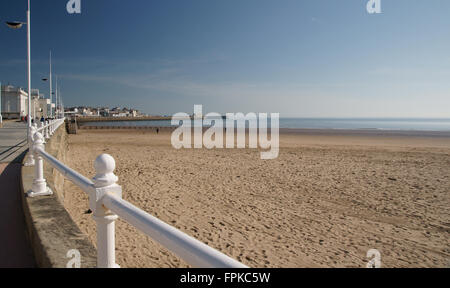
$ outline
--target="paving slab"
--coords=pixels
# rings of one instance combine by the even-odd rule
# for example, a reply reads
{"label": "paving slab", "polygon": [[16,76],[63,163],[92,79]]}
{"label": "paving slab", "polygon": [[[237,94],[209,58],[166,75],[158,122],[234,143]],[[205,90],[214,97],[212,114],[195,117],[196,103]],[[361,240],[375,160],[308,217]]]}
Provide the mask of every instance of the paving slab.
{"label": "paving slab", "polygon": [[5,121],[0,129],[0,228],[0,268],[27,268],[35,266],[34,259],[27,235],[24,215],[22,207],[20,182],[21,164],[22,159],[28,148],[27,141],[27,136],[26,123],[13,121]]}
{"label": "paving slab", "polygon": [[10,163],[15,161],[28,149],[27,140],[27,127],[26,123],[13,121],[8,121],[3,123],[3,128],[0,128],[0,163]]}

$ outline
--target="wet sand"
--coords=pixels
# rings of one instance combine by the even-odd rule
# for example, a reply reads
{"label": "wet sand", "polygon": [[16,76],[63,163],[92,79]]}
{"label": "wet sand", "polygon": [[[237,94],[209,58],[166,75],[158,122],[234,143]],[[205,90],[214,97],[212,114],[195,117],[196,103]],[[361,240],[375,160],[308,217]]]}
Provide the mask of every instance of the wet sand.
{"label": "wet sand", "polygon": [[[93,161],[101,153],[109,153],[116,159],[119,182],[123,187],[123,198],[140,208],[196,238],[252,267],[365,267],[369,260],[366,256],[368,249],[378,249],[381,254],[382,267],[450,267],[450,139],[449,135],[412,134],[319,130],[283,131],[279,158],[275,160],[260,160],[260,150],[246,149],[205,149],[175,150],[170,144],[170,133],[157,134],[153,131],[129,130],[80,130],[78,135],[70,135],[68,157],[70,166],[88,177],[94,177]],[[119,220],[116,227],[117,261],[122,267],[187,267],[185,263],[124,221]],[[91,215],[84,212],[88,209],[87,196],[73,184],[66,182],[65,205],[76,222],[95,244],[95,225]]]}

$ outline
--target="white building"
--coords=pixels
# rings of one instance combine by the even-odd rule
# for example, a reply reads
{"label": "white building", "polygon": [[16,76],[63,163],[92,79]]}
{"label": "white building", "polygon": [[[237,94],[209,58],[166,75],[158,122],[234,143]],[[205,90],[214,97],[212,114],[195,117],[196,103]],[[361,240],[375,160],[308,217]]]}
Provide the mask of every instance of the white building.
{"label": "white building", "polygon": [[20,88],[15,87],[10,85],[1,85],[1,112],[3,119],[18,119],[27,115],[28,105],[28,93]]}
{"label": "white building", "polygon": [[82,110],[82,115],[85,116],[92,116],[93,114],[93,113],[90,109],[84,108]]}
{"label": "white building", "polygon": [[115,112],[117,113],[112,113],[111,116],[114,117],[127,117],[128,115],[127,113],[119,112]]}
{"label": "white building", "polygon": [[37,110],[36,116],[37,118],[41,118],[42,117],[47,118],[51,116],[51,108],[52,106],[51,101],[50,99],[40,98],[39,100],[38,98],[39,106],[38,104],[39,110],[38,112]]}
{"label": "white building", "polygon": [[37,118],[40,113],[40,109],[39,102],[40,94],[38,89],[31,89],[31,112],[33,117]]}

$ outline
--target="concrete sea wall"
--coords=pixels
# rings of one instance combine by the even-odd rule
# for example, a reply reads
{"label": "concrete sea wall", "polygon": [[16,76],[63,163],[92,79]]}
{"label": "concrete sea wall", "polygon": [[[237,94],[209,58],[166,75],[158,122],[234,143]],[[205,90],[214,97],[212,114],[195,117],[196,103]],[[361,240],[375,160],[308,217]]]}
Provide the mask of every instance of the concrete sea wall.
{"label": "concrete sea wall", "polygon": [[[96,250],[87,237],[80,230],[68,213],[63,204],[64,197],[66,193],[70,193],[70,191],[64,191],[64,177],[57,171],[44,161],[44,174],[48,186],[54,191],[53,195],[33,198],[29,198],[25,193],[31,189],[34,176],[34,167],[22,167],[21,176],[21,190],[22,202],[29,239],[31,244],[36,262],[38,267],[47,268],[65,268],[74,257],[70,252],[77,250],[80,254],[80,260],[81,268],[87,268],[96,267]],[[68,136],[66,130],[65,125],[61,125],[45,146],[46,152],[55,157],[62,162],[65,163],[68,144]]]}

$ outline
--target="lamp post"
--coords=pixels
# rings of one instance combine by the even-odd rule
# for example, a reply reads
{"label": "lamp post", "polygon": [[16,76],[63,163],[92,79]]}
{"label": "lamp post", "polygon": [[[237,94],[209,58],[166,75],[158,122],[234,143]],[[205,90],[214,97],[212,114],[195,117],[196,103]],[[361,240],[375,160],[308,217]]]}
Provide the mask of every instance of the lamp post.
{"label": "lamp post", "polygon": [[61,91],[60,93],[60,117],[63,118],[64,118],[65,114],[64,109],[64,105],[63,98],[61,94]]}
{"label": "lamp post", "polygon": [[53,117],[53,111],[51,107],[52,105],[52,96],[53,98],[52,93],[52,54],[50,49],[50,77],[49,81],[50,85],[50,109],[51,115],[49,116]]}
{"label": "lamp post", "polygon": [[56,79],[56,89],[55,93],[56,91],[55,100],[55,118],[58,119],[58,79],[57,75],[55,75]]}
{"label": "lamp post", "polygon": [[[16,29],[20,29],[23,25],[27,24],[27,65],[28,91],[28,112],[27,121],[28,127],[27,131],[28,135],[30,133],[31,125],[31,40],[30,33],[31,33],[30,29],[31,23],[30,18],[30,0],[28,0],[28,8],[26,12],[27,17],[27,21],[26,23],[22,22],[6,22],[7,25],[11,28]],[[26,138],[30,139],[30,136]]]}
{"label": "lamp post", "polygon": [[36,99],[34,96],[33,98],[32,104],[33,106],[33,121],[37,120],[36,119],[36,101],[38,98]]}
{"label": "lamp post", "polygon": [[[26,12],[27,18],[27,23],[21,22],[5,22],[9,27],[15,29],[20,29],[25,23],[27,26],[27,64],[28,100],[27,131],[28,144],[30,148],[31,153],[31,147],[32,143],[31,138],[31,131],[32,127],[31,122],[31,39],[30,35],[31,33],[30,28],[31,24],[30,7],[30,0],[28,0],[28,7]],[[30,155],[25,163],[26,166],[34,166],[34,158],[30,152]]]}
{"label": "lamp post", "polygon": [[49,88],[50,110],[50,115],[46,115],[52,117],[53,117],[52,100],[53,95],[52,88],[52,54],[50,49],[50,51],[49,65],[50,69],[49,78],[43,78],[42,81],[47,82],[45,81],[49,81]]}
{"label": "lamp post", "polygon": [[31,128],[31,116],[30,118],[31,110],[31,35],[30,37],[31,33],[30,25],[31,27],[30,20],[31,19],[30,12],[30,0],[28,0],[27,21],[27,55],[28,69],[27,73],[28,79],[28,95],[29,93],[28,101],[29,109],[28,107],[28,112],[29,116],[27,117],[28,125],[28,130],[32,129]]}

